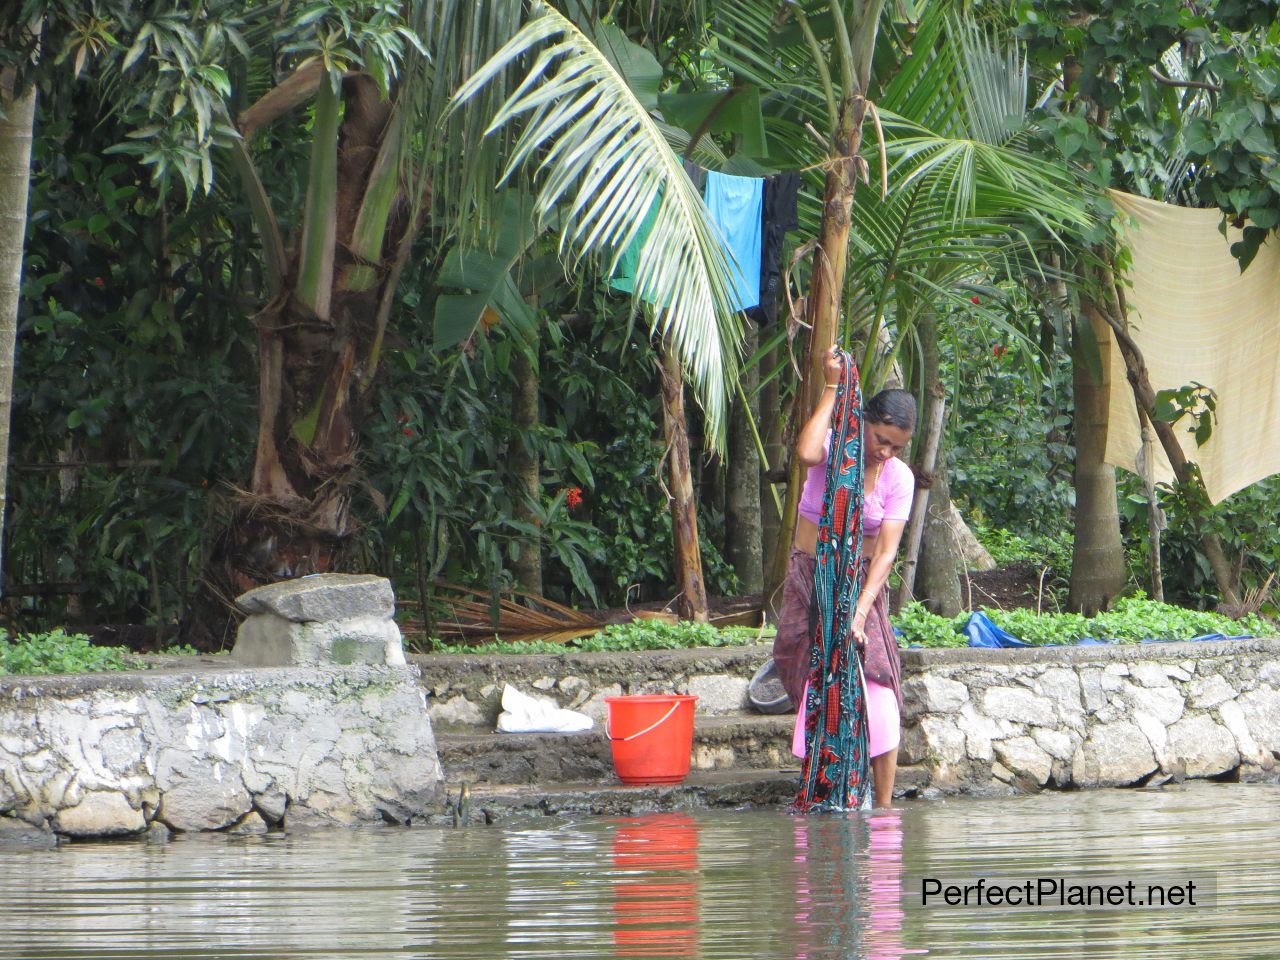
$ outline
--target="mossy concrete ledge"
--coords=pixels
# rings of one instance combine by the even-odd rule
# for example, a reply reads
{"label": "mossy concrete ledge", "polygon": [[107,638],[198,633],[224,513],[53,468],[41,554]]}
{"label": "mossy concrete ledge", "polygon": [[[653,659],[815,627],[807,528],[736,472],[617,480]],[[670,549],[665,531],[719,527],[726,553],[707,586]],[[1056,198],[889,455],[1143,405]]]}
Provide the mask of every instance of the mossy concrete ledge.
{"label": "mossy concrete ledge", "polygon": [[13,818],[69,838],[225,830],[255,832],[278,826],[289,828],[409,821],[436,803],[442,777],[418,669],[407,666],[315,666],[248,669],[227,664],[224,658],[203,658],[202,669],[27,678],[0,678],[0,818]]}

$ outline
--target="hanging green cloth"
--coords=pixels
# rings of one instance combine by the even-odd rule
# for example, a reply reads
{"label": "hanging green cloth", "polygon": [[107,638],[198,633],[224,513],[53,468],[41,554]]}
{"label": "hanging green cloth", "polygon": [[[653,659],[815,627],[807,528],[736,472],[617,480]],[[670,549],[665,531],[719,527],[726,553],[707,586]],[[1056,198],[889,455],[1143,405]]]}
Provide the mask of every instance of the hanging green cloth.
{"label": "hanging green cloth", "polygon": [[628,293],[634,293],[636,274],[641,252],[653,229],[661,204],[663,192],[659,191],[650,206],[638,230],[626,248],[622,251],[614,270],[610,285],[613,289]]}
{"label": "hanging green cloth", "polygon": [[861,663],[851,635],[851,620],[860,589],[864,484],[862,399],[858,372],[847,352],[839,351],[843,364],[832,421],[832,437],[827,465],[826,486],[817,539],[814,584],[815,596],[808,694],[804,705],[806,750],[802,772],[802,784],[792,808],[797,812],[846,811],[870,807],[868,727]]}

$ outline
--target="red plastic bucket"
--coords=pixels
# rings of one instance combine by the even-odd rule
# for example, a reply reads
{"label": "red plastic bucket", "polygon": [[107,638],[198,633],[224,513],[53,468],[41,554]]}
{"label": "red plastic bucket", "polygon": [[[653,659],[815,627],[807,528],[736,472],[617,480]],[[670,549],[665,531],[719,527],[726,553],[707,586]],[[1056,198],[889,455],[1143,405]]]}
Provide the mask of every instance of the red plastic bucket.
{"label": "red plastic bucket", "polygon": [[615,769],[619,779],[628,784],[674,784],[684,780],[690,769],[695,702],[698,698],[694,695],[657,694],[647,695],[605,697],[607,708],[606,733],[610,741]]}

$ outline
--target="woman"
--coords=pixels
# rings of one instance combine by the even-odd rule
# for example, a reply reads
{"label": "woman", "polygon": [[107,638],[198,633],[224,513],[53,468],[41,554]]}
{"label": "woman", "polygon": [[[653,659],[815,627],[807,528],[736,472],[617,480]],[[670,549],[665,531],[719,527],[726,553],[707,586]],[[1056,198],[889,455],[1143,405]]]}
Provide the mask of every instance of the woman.
{"label": "woman", "polygon": [[[911,469],[899,457],[909,444],[916,420],[916,404],[910,392],[885,389],[865,404],[863,437],[864,479],[862,586],[852,620],[852,634],[863,660],[875,807],[891,806],[900,731],[901,691],[899,654],[888,618],[887,581],[910,513],[915,484]],[[792,702],[803,710],[803,693],[810,665],[810,644],[816,544],[823,499],[830,427],[841,363],[834,346],[823,361],[826,385],[815,411],[800,433],[796,453],[808,470],[800,502],[796,534],[785,580],[779,622],[773,650],[777,672]]]}

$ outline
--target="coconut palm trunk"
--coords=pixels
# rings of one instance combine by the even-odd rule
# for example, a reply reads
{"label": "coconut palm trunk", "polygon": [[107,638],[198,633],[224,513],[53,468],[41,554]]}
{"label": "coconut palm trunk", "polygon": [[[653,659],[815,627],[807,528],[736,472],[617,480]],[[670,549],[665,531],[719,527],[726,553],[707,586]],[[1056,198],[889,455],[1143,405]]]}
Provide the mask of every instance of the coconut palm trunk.
{"label": "coconut palm trunk", "polygon": [[684,398],[684,381],[680,362],[667,344],[659,347],[659,364],[663,402],[663,423],[667,446],[666,455],[668,466],[670,507],[672,513],[675,577],[678,592],[677,613],[681,619],[708,622],[709,612],[698,537],[697,506],[693,482]]}
{"label": "coconut palm trunk", "polygon": [[[1109,401],[1109,389],[1081,358],[1078,348],[1073,370],[1075,456],[1074,487],[1076,496],[1069,604],[1071,610],[1091,617],[1106,608],[1125,586],[1126,575],[1117,501],[1115,468],[1104,462]],[[1088,321],[1077,319],[1072,337],[1092,337],[1099,341],[1099,353],[1104,356],[1106,343]]]}
{"label": "coconut palm trunk", "polygon": [[[947,469],[945,429],[938,440],[930,489],[917,491],[916,495],[929,498],[916,581],[916,594],[933,613],[949,617],[957,616],[964,607],[959,578],[962,560],[955,532],[948,521],[952,514]],[[916,394],[923,394],[926,402],[917,423],[933,423],[933,408],[945,401],[933,388],[941,378],[941,357],[936,316],[931,310],[924,310],[917,318],[915,328],[919,337],[921,356]]]}
{"label": "coconut palm trunk", "polygon": [[[741,592],[748,595],[762,593],[763,586],[762,508],[761,461],[752,426],[760,420],[759,365],[744,367],[740,381],[742,392],[734,406],[729,426],[726,489],[725,527],[726,555],[738,578]],[[759,339],[755,323],[749,320],[745,324],[743,351],[748,356],[754,354]]]}
{"label": "coconut palm trunk", "polygon": [[[512,402],[512,422],[515,434],[509,447],[508,466],[514,486],[516,519],[536,528],[538,518],[533,508],[541,498],[540,457],[532,440],[539,421],[539,388],[537,343],[527,350],[516,350],[512,359],[512,372],[515,381]],[[511,570],[521,591],[538,596],[543,593],[543,581],[540,540],[526,536],[518,541]]]}
{"label": "coconut palm trunk", "polygon": [[[8,70],[0,72],[0,534],[2,534],[7,492],[8,456],[17,323],[27,212],[28,190],[36,92],[34,86],[15,96],[14,75]],[[3,571],[3,540],[0,536],[0,575]]]}
{"label": "coconut palm trunk", "polygon": [[[837,28],[837,42],[842,78],[840,99],[837,106],[827,67],[823,66],[832,123],[830,153],[827,159],[822,213],[807,302],[807,318],[810,326],[802,381],[798,386],[800,400],[793,413],[803,423],[815,406],[823,386],[823,355],[835,343],[841,317],[854,196],[860,173],[867,168],[860,155],[872,61],[883,0],[854,0],[845,10],[833,3],[833,20]],[[786,573],[787,547],[793,540],[804,469],[793,448],[788,468],[787,495],[775,553],[766,582],[766,596],[776,593]],[[802,24],[816,55],[818,46],[806,24]]]}

